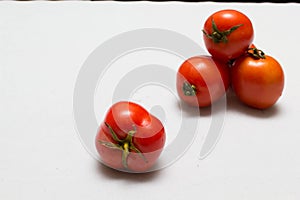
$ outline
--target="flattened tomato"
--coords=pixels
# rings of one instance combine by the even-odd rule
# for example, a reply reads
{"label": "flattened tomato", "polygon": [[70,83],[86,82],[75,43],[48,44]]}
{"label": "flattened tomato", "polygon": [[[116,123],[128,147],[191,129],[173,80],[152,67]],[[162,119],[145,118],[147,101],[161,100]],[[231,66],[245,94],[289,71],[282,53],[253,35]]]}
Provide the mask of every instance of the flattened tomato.
{"label": "flattened tomato", "polygon": [[109,109],[103,122],[100,126],[95,141],[96,148],[104,164],[112,168],[128,171],[137,172],[144,172],[151,168],[160,155],[165,143],[165,133],[163,125],[156,117],[152,115],[139,105],[132,102],[127,102],[119,102],[115,104]]}

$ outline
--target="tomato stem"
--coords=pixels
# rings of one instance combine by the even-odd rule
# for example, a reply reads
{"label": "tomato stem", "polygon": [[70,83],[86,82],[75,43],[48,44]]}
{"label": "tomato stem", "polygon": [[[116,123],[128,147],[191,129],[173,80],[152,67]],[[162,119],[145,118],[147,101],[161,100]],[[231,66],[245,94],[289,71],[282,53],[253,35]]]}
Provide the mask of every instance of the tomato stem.
{"label": "tomato stem", "polygon": [[183,85],[182,89],[185,96],[195,96],[196,94],[196,86],[191,84],[187,82],[184,82]]}
{"label": "tomato stem", "polygon": [[116,143],[109,142],[100,140],[99,143],[103,145],[108,148],[112,149],[121,150],[122,152],[122,164],[124,168],[128,169],[128,164],[127,159],[131,151],[133,151],[137,153],[146,163],[148,162],[146,158],[143,154],[133,143],[133,136],[134,136],[136,132],[136,128],[134,125],[134,130],[130,130],[127,134],[126,138],[122,140],[118,138],[118,136],[117,135],[109,124],[105,122],[106,127],[108,128],[111,135],[113,139]]}
{"label": "tomato stem", "polygon": [[99,143],[109,148],[119,150],[122,148],[118,145],[110,142],[103,141],[99,141]]}
{"label": "tomato stem", "polygon": [[123,141],[119,139],[114,131],[110,125],[105,122],[106,128],[107,126],[109,130],[114,140],[114,141],[118,142],[122,142]]}
{"label": "tomato stem", "polygon": [[213,40],[214,43],[222,43],[220,42],[227,43],[228,41],[228,40],[227,36],[229,35],[243,25],[243,24],[236,25],[227,30],[223,31],[220,31],[217,26],[213,18],[212,20],[212,34],[208,34],[205,30],[202,30],[205,36]]}
{"label": "tomato stem", "polygon": [[129,154],[129,146],[128,142],[125,142],[122,147],[123,149],[122,158],[122,162],[123,166],[127,169],[128,168],[127,159],[127,158]]}
{"label": "tomato stem", "polygon": [[247,53],[249,55],[256,59],[265,59],[265,53],[261,50],[258,49],[254,47],[255,48],[248,48]]}

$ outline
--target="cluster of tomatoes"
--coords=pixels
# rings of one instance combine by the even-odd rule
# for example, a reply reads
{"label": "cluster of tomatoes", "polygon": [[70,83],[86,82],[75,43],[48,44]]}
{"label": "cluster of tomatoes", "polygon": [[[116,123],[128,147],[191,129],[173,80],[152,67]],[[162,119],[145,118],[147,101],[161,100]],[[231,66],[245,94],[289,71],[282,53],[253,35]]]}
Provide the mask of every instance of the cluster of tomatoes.
{"label": "cluster of tomatoes", "polygon": [[179,67],[177,78],[177,90],[180,98],[185,102],[193,106],[205,107],[210,105],[222,97],[231,85],[238,99],[245,104],[251,107],[259,109],[265,109],[270,107],[276,103],[282,93],[284,85],[284,74],[281,66],[273,57],[266,55],[252,44],[254,36],[254,32],[252,24],[249,18],[241,12],[234,10],[221,10],[211,15],[205,22],[203,32],[203,36],[206,47],[211,56],[196,56],[188,59]]}
{"label": "cluster of tomatoes", "polygon": [[[186,60],[179,68],[177,75],[177,89],[179,96],[182,100],[190,105],[200,107],[209,106],[226,94],[227,90],[231,85],[237,97],[247,105],[260,109],[264,109],[273,105],[281,95],[284,84],[284,76],[283,71],[280,65],[275,59],[270,56],[266,55],[252,44],[254,36],[252,24],[248,17],[242,13],[235,10],[221,10],[211,15],[204,24],[203,35],[206,47],[211,56],[206,55],[192,57]],[[153,166],[163,150],[166,138],[164,127],[160,120],[151,114],[141,106],[135,103],[126,101],[116,103],[109,109],[103,122],[100,126],[95,141],[96,148],[100,156],[103,163],[115,169],[134,172],[144,172],[148,170]]]}

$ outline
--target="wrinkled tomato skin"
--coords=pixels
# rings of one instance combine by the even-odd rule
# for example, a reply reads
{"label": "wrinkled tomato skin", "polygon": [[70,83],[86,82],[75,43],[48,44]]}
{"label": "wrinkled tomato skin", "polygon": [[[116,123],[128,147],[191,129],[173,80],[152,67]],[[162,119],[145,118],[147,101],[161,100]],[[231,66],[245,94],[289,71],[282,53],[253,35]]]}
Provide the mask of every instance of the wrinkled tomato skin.
{"label": "wrinkled tomato skin", "polygon": [[[188,59],[182,63],[178,70],[177,75],[177,82],[176,84],[177,88],[177,92],[179,96],[183,101],[189,105],[197,107],[205,107],[209,106],[216,101],[222,97],[226,92],[230,84],[230,77],[229,67],[225,64],[214,59],[210,56],[196,56]],[[184,82],[188,82],[196,87],[196,96],[186,96],[183,91],[183,86]]]}
{"label": "wrinkled tomato skin", "polygon": [[213,14],[205,21],[203,30],[208,34],[212,34],[213,31],[212,26],[212,20],[214,20],[217,26],[220,31],[224,31],[228,30],[233,27],[238,25],[242,25],[234,31],[227,36],[228,41],[226,43],[222,42],[216,43],[211,39],[204,34],[203,35],[205,45],[209,53],[214,57],[225,62],[230,60],[235,59],[243,54],[247,49],[252,42],[254,38],[254,32],[252,23],[248,17],[242,13],[238,11],[234,10],[222,10]]}
{"label": "wrinkled tomato skin", "polygon": [[240,100],[247,105],[259,109],[265,109],[270,107],[274,105],[282,94],[284,87],[284,73],[282,68],[280,64],[273,57],[266,55],[264,59],[256,59],[248,55],[245,55],[235,61],[231,70],[232,83],[232,87],[236,95]]}
{"label": "wrinkled tomato skin", "polygon": [[[102,162],[109,167],[123,171],[140,172],[144,172],[150,169],[155,163],[162,151],[166,140],[165,129],[159,119],[152,115],[146,110],[138,104],[131,102],[122,101],[111,106],[106,115],[98,130],[95,141],[96,149],[100,156]],[[127,159],[128,168],[126,169],[122,163],[122,151],[118,149],[112,149],[102,145],[99,141],[111,142],[117,144],[117,143],[113,138],[108,127],[104,123],[109,124],[117,135],[119,139],[125,139],[129,131],[136,130],[136,132],[133,137],[133,143],[135,146],[143,155],[146,158],[147,162],[137,153],[133,151],[130,152]]]}

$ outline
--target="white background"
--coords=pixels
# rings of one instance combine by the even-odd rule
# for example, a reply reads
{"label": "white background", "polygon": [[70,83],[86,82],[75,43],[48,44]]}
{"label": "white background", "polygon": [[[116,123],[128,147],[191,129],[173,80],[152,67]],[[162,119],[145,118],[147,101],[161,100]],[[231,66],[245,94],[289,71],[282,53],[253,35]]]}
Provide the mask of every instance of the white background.
{"label": "white background", "polygon": [[[300,8],[298,4],[271,4],[173,3],[153,3],[67,2],[0,2],[0,199],[6,200],[65,199],[81,200],[116,199],[189,199],[193,198],[210,200],[221,199],[231,200],[254,199],[295,200],[300,198],[300,134],[299,121],[300,83],[299,28]],[[241,105],[232,94],[228,95],[227,112],[222,137],[213,152],[205,160],[199,160],[202,137],[198,137],[194,144],[184,156],[169,168],[153,173],[140,175],[119,173],[102,166],[88,154],[80,142],[75,129],[72,110],[72,101],[74,86],[80,67],[91,52],[103,42],[120,33],[140,28],[160,28],[172,30],[187,36],[203,46],[201,30],[205,19],[214,12],[226,8],[233,8],[242,11],[252,20],[255,30],[255,45],[277,59],[283,66],[287,78],[283,95],[275,107],[265,111],[257,111]],[[200,130],[207,131],[211,115],[205,114],[200,116],[204,122]]]}

